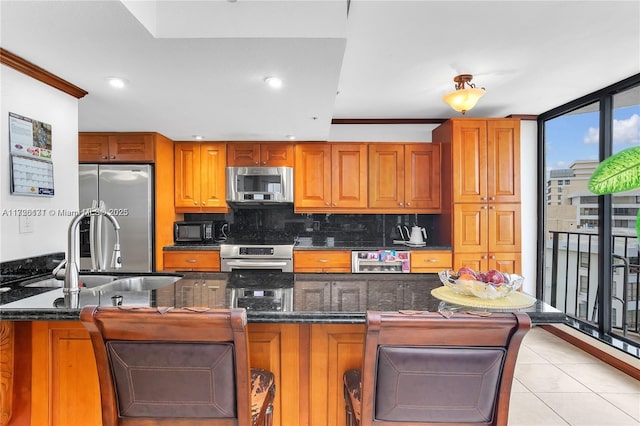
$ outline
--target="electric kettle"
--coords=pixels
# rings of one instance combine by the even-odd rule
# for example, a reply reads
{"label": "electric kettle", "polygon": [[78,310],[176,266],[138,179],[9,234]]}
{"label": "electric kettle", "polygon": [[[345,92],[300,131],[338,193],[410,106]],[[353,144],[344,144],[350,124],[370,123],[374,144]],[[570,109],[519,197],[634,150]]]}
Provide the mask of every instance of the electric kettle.
{"label": "electric kettle", "polygon": [[424,244],[427,238],[426,232],[425,228],[417,226],[413,226],[411,230],[411,233],[410,237],[409,242],[414,245]]}

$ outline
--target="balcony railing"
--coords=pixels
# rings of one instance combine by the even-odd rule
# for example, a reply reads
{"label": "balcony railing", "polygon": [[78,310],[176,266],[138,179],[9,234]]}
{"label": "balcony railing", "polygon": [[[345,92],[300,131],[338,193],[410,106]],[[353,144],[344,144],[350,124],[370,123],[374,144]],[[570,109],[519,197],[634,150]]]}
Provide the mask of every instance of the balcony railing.
{"label": "balcony railing", "polygon": [[[598,235],[591,232],[570,232],[550,231],[545,251],[545,284],[543,296],[546,302],[563,311],[569,316],[592,325],[597,325],[598,293]],[[638,240],[637,236],[613,235],[612,240],[613,253],[611,277],[611,292],[612,298],[610,303],[612,323],[615,333],[640,343],[640,314],[639,310],[640,290],[640,264],[638,260]]]}

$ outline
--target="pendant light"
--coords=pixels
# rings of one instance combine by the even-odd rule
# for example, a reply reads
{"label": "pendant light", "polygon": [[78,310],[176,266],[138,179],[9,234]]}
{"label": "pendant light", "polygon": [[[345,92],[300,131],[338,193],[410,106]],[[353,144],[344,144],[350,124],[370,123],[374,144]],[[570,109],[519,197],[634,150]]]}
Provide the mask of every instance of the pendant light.
{"label": "pendant light", "polygon": [[485,93],[485,88],[476,88],[475,84],[471,83],[473,76],[470,74],[462,74],[457,76],[453,80],[455,83],[455,90],[443,96],[443,101],[450,105],[455,110],[464,114],[475,106],[478,101]]}

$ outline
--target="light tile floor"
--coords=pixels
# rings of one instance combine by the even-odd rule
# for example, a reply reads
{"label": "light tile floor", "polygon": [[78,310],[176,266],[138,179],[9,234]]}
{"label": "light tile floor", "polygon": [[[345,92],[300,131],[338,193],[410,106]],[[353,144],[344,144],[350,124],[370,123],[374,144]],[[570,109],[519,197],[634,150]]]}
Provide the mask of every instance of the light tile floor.
{"label": "light tile floor", "polygon": [[640,425],[640,382],[541,328],[533,327],[526,336],[519,352],[512,391],[509,418],[509,426],[547,426],[552,425],[597,426],[612,425],[616,426],[631,425]]}

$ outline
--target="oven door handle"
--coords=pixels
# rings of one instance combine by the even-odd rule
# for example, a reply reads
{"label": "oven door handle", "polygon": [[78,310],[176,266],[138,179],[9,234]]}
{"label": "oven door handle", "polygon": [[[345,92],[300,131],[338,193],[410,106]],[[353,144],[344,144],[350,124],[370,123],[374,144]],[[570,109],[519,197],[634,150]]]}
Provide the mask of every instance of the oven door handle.
{"label": "oven door handle", "polygon": [[278,262],[277,261],[271,262],[257,261],[259,262],[245,261],[240,260],[238,261],[229,261],[225,262],[226,265],[232,267],[236,266],[239,267],[247,267],[264,268],[262,269],[273,267],[286,267],[289,263],[284,261]]}

